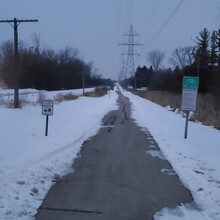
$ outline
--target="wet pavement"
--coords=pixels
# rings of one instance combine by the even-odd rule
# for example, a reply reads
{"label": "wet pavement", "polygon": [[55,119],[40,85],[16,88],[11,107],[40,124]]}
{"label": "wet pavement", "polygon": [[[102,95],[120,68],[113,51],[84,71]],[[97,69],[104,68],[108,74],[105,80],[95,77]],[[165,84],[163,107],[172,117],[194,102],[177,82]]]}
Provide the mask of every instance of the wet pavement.
{"label": "wet pavement", "polygon": [[143,130],[137,126],[131,116],[129,99],[119,93],[119,110],[112,111],[103,118],[103,127],[96,136],[85,142],[80,152],[81,156],[75,160],[73,167],[74,172],[64,177],[52,187],[38,211],[36,218],[38,220],[152,220],[155,213],[166,207],[173,208],[183,203],[188,203],[193,200],[191,194],[183,185],[169,163],[163,156],[159,149],[157,144],[148,130]]}

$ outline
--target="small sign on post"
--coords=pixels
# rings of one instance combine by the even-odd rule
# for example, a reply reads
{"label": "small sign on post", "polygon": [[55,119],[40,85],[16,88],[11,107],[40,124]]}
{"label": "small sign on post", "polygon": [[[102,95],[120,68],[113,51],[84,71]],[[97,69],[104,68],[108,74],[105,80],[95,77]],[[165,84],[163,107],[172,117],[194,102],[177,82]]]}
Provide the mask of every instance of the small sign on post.
{"label": "small sign on post", "polygon": [[182,111],[186,111],[186,115],[185,132],[184,137],[186,140],[187,136],[188,130],[189,112],[191,111],[195,111],[196,110],[196,106],[197,96],[199,84],[199,77],[185,76],[183,78],[182,101],[181,108]]}
{"label": "small sign on post", "polygon": [[48,130],[49,116],[52,116],[53,114],[53,104],[54,106],[53,100],[43,100],[42,105],[42,115],[46,115],[46,125],[45,132],[45,136],[48,136]]}

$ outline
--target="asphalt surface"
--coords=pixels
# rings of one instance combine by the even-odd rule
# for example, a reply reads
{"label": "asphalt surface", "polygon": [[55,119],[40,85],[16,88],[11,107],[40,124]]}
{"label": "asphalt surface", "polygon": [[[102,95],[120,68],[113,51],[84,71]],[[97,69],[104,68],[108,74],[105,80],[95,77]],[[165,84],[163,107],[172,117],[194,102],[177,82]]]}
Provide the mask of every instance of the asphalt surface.
{"label": "asphalt surface", "polygon": [[103,118],[103,126],[99,133],[83,144],[81,152],[81,156],[75,160],[73,167],[74,172],[64,177],[52,187],[47,196],[40,207],[36,216],[36,220],[152,220],[155,213],[166,207],[173,208],[183,203],[187,203],[193,200],[191,194],[183,185],[169,163],[164,158],[149,131],[144,131],[136,125],[134,121],[130,116],[130,105],[129,100],[119,93],[119,110],[111,112]]}

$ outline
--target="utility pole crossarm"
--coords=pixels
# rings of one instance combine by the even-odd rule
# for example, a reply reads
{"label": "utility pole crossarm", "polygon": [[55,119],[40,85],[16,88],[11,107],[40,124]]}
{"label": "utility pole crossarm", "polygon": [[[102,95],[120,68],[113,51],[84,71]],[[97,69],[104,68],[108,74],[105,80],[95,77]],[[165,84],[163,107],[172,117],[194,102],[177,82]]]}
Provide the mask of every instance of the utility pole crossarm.
{"label": "utility pole crossarm", "polygon": [[11,23],[15,21],[19,22],[17,23],[26,22],[38,22],[38,19],[17,19],[16,18],[9,20],[10,19],[4,20],[0,20],[0,23]]}
{"label": "utility pole crossarm", "polygon": [[143,46],[145,44],[137,43],[133,42],[135,43],[124,42],[126,43],[121,43],[117,45],[119,45],[130,46],[128,45],[137,46]]}

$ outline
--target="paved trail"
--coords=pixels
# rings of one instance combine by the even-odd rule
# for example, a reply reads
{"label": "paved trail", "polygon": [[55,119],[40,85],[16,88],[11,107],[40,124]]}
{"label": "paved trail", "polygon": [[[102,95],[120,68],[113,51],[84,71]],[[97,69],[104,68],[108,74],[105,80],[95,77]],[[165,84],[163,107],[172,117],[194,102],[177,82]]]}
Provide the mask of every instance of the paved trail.
{"label": "paved trail", "polygon": [[192,202],[192,197],[188,190],[184,188],[177,175],[172,171],[172,167],[163,157],[155,141],[148,131],[141,131],[130,116],[130,105],[129,100],[119,93],[119,110],[110,112],[103,120],[103,127],[98,134],[91,139],[84,143],[81,153],[81,157],[75,160],[74,167],[74,173],[67,175],[60,181],[54,185],[48,194],[38,212],[36,219],[39,220],[152,220],[154,213],[165,207],[174,207],[183,203]]}

